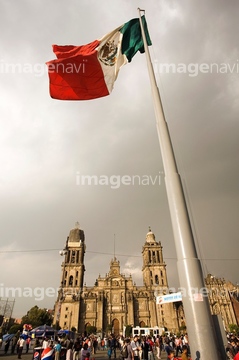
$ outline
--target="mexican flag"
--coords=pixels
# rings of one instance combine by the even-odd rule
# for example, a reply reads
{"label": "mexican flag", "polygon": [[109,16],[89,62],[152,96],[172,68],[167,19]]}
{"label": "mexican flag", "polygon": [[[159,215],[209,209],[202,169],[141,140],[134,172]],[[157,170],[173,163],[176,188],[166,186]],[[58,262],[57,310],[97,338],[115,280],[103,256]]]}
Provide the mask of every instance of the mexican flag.
{"label": "mexican flag", "polygon": [[[63,46],[53,45],[53,51],[58,59],[47,62],[50,85],[50,94],[52,98],[62,100],[88,100],[103,97],[109,95],[112,90],[120,68],[127,63],[131,61],[133,57],[138,51],[144,53],[144,48],[139,19],[137,18],[131,20],[123,25],[102,37],[100,40],[96,40],[86,45],[78,46],[69,45]],[[141,16],[148,45],[152,44],[148,33],[146,21],[144,16]]]}

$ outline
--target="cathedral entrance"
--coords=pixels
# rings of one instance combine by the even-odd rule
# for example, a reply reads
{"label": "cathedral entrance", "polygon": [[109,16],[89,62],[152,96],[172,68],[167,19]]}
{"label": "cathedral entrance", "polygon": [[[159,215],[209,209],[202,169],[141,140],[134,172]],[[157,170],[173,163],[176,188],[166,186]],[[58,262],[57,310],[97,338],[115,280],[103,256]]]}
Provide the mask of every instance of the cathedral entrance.
{"label": "cathedral entrance", "polygon": [[146,327],[146,325],[144,321],[141,321],[139,324],[140,327]]}
{"label": "cathedral entrance", "polygon": [[85,332],[87,333],[89,329],[90,327],[91,329],[91,324],[89,322],[85,324]]}
{"label": "cathedral entrance", "polygon": [[114,319],[112,322],[112,333],[115,335],[119,335],[119,321],[118,319]]}

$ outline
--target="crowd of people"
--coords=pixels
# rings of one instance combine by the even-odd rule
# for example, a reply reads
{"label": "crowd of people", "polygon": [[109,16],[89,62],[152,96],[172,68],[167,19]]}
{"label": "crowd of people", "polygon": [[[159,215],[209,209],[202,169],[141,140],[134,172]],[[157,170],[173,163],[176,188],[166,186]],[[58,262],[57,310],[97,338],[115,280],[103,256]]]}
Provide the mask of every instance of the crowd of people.
{"label": "crowd of people", "polygon": [[[55,343],[50,344],[49,339],[47,344],[41,346],[51,346],[55,348],[55,360],[60,360],[61,349],[65,348],[66,354],[66,360],[88,360],[93,358],[97,351],[107,350],[108,358],[109,360],[121,358],[123,360],[160,360],[163,352],[165,353],[168,359],[175,360],[179,359],[184,360],[190,359],[190,346],[188,336],[189,335],[185,334],[180,336],[172,335],[159,336],[155,337],[151,336],[142,336],[126,337],[120,336],[116,337],[113,335],[103,338],[92,335],[93,336],[80,336],[74,341],[68,338],[60,339],[59,337]],[[228,344],[226,351],[228,359],[239,360],[239,338],[233,335],[228,335]]]}
{"label": "crowd of people", "polygon": [[[177,359],[180,352],[180,358],[184,360],[189,359],[190,350],[187,333],[186,335],[180,337],[168,336],[159,336],[155,337],[147,336],[140,336],[135,335],[132,339],[126,338],[123,343],[123,348],[122,352],[127,355],[125,358],[127,360],[155,360],[156,357],[159,360],[160,360],[162,352],[166,352],[168,359]],[[180,339],[180,342],[176,342],[175,339]]]}
{"label": "crowd of people", "polygon": [[107,350],[108,360],[119,358],[123,360],[160,360],[163,351],[166,353],[169,359],[177,359],[178,356],[184,360],[189,359],[190,348],[187,335],[180,337],[159,336],[155,337],[147,336],[137,336],[124,338],[122,335],[117,337],[113,335],[103,338],[92,335],[93,336],[86,336],[82,335],[73,340],[67,337],[65,338],[59,338],[55,341],[46,338],[37,344],[35,345],[45,349],[49,347],[55,349],[55,360],[59,360],[62,359],[62,351],[64,351],[64,358],[67,360],[88,360],[93,358],[97,351]]}
{"label": "crowd of people", "polygon": [[[25,339],[21,336],[14,335],[11,339],[6,341],[4,345],[4,354],[10,353],[12,354],[16,353],[20,360],[24,349],[24,353],[28,353],[30,347],[33,349],[54,349],[53,356],[55,360],[92,360],[96,352],[106,350],[109,360],[119,358],[122,360],[161,360],[162,351],[166,353],[168,359],[175,360],[179,358],[183,360],[190,360],[190,347],[187,334],[179,336],[172,335],[156,336],[158,337],[148,336],[141,336],[127,337],[110,335],[103,338],[94,335],[88,336],[83,334],[74,340],[69,337],[46,338],[48,337],[32,339],[30,338]],[[239,360],[239,338],[232,334],[227,334],[228,342],[226,349],[228,359]]]}
{"label": "crowd of people", "polygon": [[228,345],[227,346],[226,351],[228,358],[228,359],[239,360],[239,336],[235,336],[234,334],[228,334],[227,337],[228,341]]}
{"label": "crowd of people", "polygon": [[[18,356],[18,359],[21,359],[22,352],[24,347],[26,351],[24,352],[28,353],[30,347],[31,339],[29,338],[28,337],[25,341],[24,337],[19,335],[20,332],[11,337],[12,338],[9,337],[4,343],[4,355],[11,354],[15,354],[15,352]],[[0,350],[2,346],[2,341],[0,341]]]}

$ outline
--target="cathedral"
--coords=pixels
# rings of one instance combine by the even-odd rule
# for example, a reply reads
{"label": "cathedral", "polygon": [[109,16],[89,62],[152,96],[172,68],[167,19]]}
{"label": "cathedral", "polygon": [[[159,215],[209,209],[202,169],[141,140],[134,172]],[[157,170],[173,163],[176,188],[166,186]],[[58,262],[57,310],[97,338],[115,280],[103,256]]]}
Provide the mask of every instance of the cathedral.
{"label": "cathedral", "polygon": [[[114,256],[109,265],[109,272],[103,277],[99,275],[93,287],[84,286],[84,274],[85,270],[84,259],[86,248],[84,231],[76,225],[77,226],[69,232],[65,247],[61,253],[64,257],[61,274],[61,281],[54,309],[54,324],[58,324],[63,329],[74,329],[80,333],[84,332],[88,326],[96,326],[97,332],[106,333],[109,328],[116,335],[123,334],[124,328],[128,325],[135,327],[160,327],[175,333],[185,328],[185,320],[182,302],[156,304],[156,294],[166,294],[169,288],[167,278],[166,265],[163,259],[163,254],[161,242],[156,240],[150,228],[142,247],[142,270],[143,286],[137,286],[134,282],[131,275],[127,276],[121,273],[119,261]],[[227,308],[223,299],[223,315],[226,320],[225,329],[229,322],[237,323],[230,299],[227,296]],[[211,302],[215,300],[215,296],[209,298],[211,309],[213,311]],[[209,288],[213,284],[211,280],[206,282]],[[222,286],[221,281],[216,282]]]}
{"label": "cathedral", "polygon": [[[161,243],[156,241],[154,233],[149,229],[144,243],[142,249],[142,256],[143,264],[142,268],[143,286],[136,286],[131,275],[127,277],[120,270],[120,262],[114,257],[109,264],[109,271],[104,278],[99,275],[93,287],[86,287],[84,284],[84,274],[85,270],[84,261],[84,256],[86,249],[84,231],[76,227],[70,231],[65,247],[62,253],[64,260],[62,264],[61,281],[54,312],[54,323],[58,323],[62,329],[68,329],[75,328],[79,333],[84,332],[87,326],[95,326],[99,332],[106,332],[110,325],[115,334],[122,334],[125,326],[130,325],[134,327],[138,326],[143,327],[163,327],[175,332],[178,331],[179,327],[184,321],[182,311],[172,303],[160,305],[156,304],[156,293],[164,293],[168,286],[166,267],[163,257],[162,247]],[[181,313],[180,318],[180,323],[178,313]]]}

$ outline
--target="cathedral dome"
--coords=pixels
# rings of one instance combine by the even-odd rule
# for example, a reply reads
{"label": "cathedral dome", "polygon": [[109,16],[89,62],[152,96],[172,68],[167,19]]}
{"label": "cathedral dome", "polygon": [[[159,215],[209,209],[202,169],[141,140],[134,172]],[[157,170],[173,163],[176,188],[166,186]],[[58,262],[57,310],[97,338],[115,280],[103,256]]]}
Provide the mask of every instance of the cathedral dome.
{"label": "cathedral dome", "polygon": [[79,223],[76,223],[76,224],[75,228],[71,230],[68,238],[68,242],[77,242],[84,241],[84,231],[80,229],[79,228]]}
{"label": "cathedral dome", "polygon": [[150,227],[149,226],[149,231],[146,235],[146,242],[149,243],[153,243],[157,242],[155,240],[155,236],[153,232],[152,232]]}

